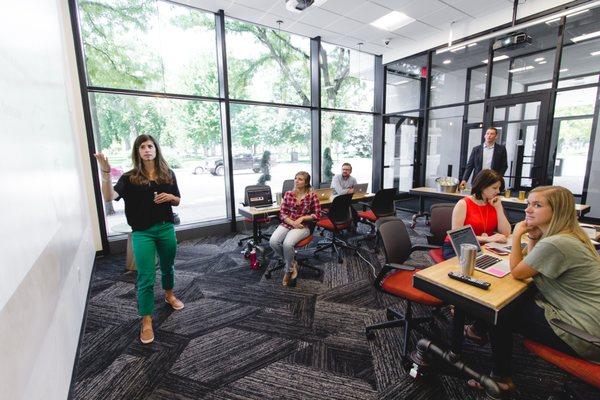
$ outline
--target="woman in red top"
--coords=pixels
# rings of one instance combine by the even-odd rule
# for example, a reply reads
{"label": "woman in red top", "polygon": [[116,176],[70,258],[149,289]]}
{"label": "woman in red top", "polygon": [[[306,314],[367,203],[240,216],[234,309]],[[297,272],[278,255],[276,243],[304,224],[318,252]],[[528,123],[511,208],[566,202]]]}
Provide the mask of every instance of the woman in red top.
{"label": "woman in red top", "polygon": [[[474,179],[471,194],[458,201],[453,210],[452,219],[452,229],[456,229],[467,225],[471,225],[479,242],[484,243],[493,242],[506,243],[507,239],[511,232],[510,224],[505,214],[500,200],[498,197],[500,187],[504,182],[503,177],[496,172],[490,169],[486,169],[481,171]],[[451,245],[449,237],[446,237],[443,247],[443,253],[445,260],[456,255]]]}
{"label": "woman in red top", "polygon": [[321,212],[320,204],[316,193],[311,189],[310,180],[310,175],[304,171],[300,171],[295,176],[295,187],[293,191],[289,191],[285,193],[280,209],[279,216],[281,223],[274,232],[270,239],[270,244],[275,254],[284,260],[285,264],[283,283],[284,286],[295,286],[296,281],[298,274],[297,264],[294,259],[295,252],[294,249],[295,244],[307,237],[310,233],[309,223],[318,220]]}

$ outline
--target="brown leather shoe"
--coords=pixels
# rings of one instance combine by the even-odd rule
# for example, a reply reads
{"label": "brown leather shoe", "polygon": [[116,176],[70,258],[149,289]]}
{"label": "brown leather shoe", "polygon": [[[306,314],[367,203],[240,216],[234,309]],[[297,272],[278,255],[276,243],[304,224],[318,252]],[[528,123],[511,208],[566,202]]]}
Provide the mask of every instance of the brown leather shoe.
{"label": "brown leather shoe", "polygon": [[153,329],[151,325],[145,327],[142,323],[142,327],[140,333],[140,341],[144,344],[148,344],[153,342],[154,340],[154,336]]}
{"label": "brown leather shoe", "polygon": [[178,299],[174,296],[167,298],[165,298],[165,302],[169,304],[174,310],[180,310],[184,308],[184,303]]}

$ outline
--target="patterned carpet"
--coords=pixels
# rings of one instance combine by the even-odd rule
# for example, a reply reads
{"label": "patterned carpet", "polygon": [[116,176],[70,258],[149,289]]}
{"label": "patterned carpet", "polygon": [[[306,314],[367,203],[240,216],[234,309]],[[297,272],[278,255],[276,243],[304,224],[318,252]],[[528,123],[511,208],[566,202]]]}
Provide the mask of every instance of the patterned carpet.
{"label": "patterned carpet", "polygon": [[[462,378],[433,374],[414,380],[408,376],[400,358],[401,329],[390,329],[377,332],[373,340],[367,341],[364,331],[366,325],[386,320],[385,307],[404,309],[403,302],[374,289],[372,267],[351,252],[344,252],[344,264],[338,264],[328,251],[309,261],[323,270],[321,277],[308,270],[301,271],[297,287],[288,288],[281,286],[282,272],[275,272],[271,281],[264,277],[264,268],[251,270],[236,244],[241,235],[232,234],[184,242],[179,245],[176,263],[176,292],[186,306],[182,311],[173,311],[164,301],[158,277],[155,288],[156,311],[154,316],[155,342],[144,346],[138,341],[139,325],[135,297],[135,272],[125,272],[125,255],[108,256],[96,260],[83,338],[70,398],[75,399],[345,399],[484,399],[484,394],[468,388]],[[527,352],[516,338],[514,363],[516,384],[520,387],[514,399],[544,399],[568,379],[562,372]],[[488,372],[490,366],[489,347],[479,347],[466,342],[463,358],[481,372]],[[447,310],[434,331],[439,331],[438,344],[448,340],[449,318]],[[574,386],[588,398],[600,398],[600,392],[575,382]],[[422,225],[413,230],[409,229],[415,243],[424,243],[423,234],[428,228]],[[362,251],[378,272],[383,253],[372,254]],[[408,264],[426,265],[431,262],[425,253],[417,253]],[[422,335],[413,331],[410,344],[411,349]],[[416,307],[416,315],[430,314],[428,309]],[[402,213],[401,217],[407,222],[410,215]]]}

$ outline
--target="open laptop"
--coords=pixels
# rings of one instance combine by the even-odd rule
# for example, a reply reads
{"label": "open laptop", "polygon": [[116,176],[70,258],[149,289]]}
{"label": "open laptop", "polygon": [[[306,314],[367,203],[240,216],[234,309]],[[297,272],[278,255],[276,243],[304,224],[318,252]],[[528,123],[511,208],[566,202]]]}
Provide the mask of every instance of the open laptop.
{"label": "open laptop", "polygon": [[360,183],[362,184],[358,184],[354,185],[353,190],[353,195],[356,196],[364,196],[366,193],[368,187],[368,183]]}
{"label": "open laptop", "polygon": [[247,202],[248,206],[258,208],[263,208],[272,206],[273,205],[271,188],[268,186],[264,186],[259,188],[253,189],[249,189],[246,191],[247,195]]}
{"label": "open laptop", "polygon": [[329,188],[325,188],[321,189],[316,189],[315,192],[320,202],[327,201],[333,196],[333,189]]}
{"label": "open laptop", "polygon": [[488,274],[498,277],[503,277],[510,272],[510,267],[508,261],[487,254],[483,254],[481,247],[471,226],[467,225],[457,229],[451,230],[447,232],[454,250],[457,255],[460,256],[460,248],[461,244],[471,244],[477,246],[477,253],[475,269]]}

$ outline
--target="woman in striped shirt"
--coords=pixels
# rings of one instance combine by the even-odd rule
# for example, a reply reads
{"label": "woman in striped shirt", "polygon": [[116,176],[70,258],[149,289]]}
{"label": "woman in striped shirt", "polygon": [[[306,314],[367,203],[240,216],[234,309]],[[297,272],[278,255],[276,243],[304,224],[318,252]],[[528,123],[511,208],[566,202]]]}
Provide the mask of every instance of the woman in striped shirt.
{"label": "woman in striped shirt", "polygon": [[293,190],[285,193],[283,199],[280,209],[279,217],[281,222],[270,238],[270,244],[275,254],[284,260],[285,264],[283,283],[284,286],[295,286],[298,273],[297,263],[294,259],[295,252],[294,247],[296,243],[309,236],[311,229],[310,224],[320,218],[321,209],[317,195],[311,188],[310,181],[310,175],[304,171],[300,171],[295,176],[294,182],[295,186]]}

